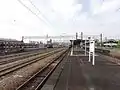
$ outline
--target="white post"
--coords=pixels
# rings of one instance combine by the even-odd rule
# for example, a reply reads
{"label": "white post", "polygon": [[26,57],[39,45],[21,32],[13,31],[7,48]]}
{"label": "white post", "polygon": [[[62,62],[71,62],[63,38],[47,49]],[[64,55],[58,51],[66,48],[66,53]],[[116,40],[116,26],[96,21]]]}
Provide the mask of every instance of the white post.
{"label": "white post", "polygon": [[89,50],[89,63],[91,60],[91,52]]}
{"label": "white post", "polygon": [[90,43],[90,39],[89,41],[89,63],[91,60],[91,51],[90,48],[91,50]]}
{"label": "white post", "polygon": [[95,41],[93,41],[93,47],[94,45],[93,52],[93,60],[92,63],[93,61],[92,65],[95,65]]}
{"label": "white post", "polygon": [[86,51],[87,53],[86,48],[86,39],[85,42],[85,57],[86,55]]}
{"label": "white post", "polygon": [[92,65],[95,65],[95,53],[93,51],[93,58]]}
{"label": "white post", "polygon": [[71,49],[71,57],[73,54],[73,46]]}
{"label": "white post", "polygon": [[73,41],[71,41],[72,42],[71,53],[71,57],[73,54]]}

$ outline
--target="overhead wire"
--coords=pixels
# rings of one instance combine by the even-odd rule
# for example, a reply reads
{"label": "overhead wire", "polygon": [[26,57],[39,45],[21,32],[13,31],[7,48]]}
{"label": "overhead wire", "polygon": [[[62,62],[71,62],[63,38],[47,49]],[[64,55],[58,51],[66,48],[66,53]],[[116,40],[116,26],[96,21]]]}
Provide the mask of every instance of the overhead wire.
{"label": "overhead wire", "polygon": [[[33,14],[41,21],[42,21],[46,24],[48,25],[48,22],[45,21],[39,17],[39,15],[34,12],[27,6],[20,0],[18,0],[18,2],[31,12]],[[36,9],[37,9],[37,8],[36,7]]]}
{"label": "overhead wire", "polygon": [[[36,7],[36,5],[34,5],[34,3],[31,0],[28,0],[31,4],[41,15],[45,19],[44,20],[40,18],[38,15],[39,15],[34,12],[20,0],[18,0],[20,4],[21,3],[24,7],[27,8],[31,13],[34,14],[39,20],[42,20],[44,23],[48,25],[49,24],[49,26],[51,26],[52,27],[52,29],[54,29],[50,21],[49,22],[45,15]],[[45,20],[45,21],[44,21]]]}
{"label": "overhead wire", "polygon": [[36,9],[42,16],[49,24],[51,22],[49,21],[48,20],[44,14],[39,10],[41,9],[38,9],[34,3],[30,0],[27,0],[33,5],[34,9],[35,7]]}

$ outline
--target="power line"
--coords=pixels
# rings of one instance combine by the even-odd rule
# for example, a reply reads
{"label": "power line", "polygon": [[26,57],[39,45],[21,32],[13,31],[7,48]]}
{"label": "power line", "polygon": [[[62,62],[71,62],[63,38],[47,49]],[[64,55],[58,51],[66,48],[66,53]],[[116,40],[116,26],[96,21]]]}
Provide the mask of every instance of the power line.
{"label": "power line", "polygon": [[42,21],[46,24],[49,24],[47,23],[42,19],[34,12],[27,6],[20,0],[18,0],[20,4],[21,4],[33,14],[41,21]]}
{"label": "power line", "polygon": [[30,0],[27,0],[33,5],[34,9],[35,7],[36,9],[42,16],[45,20],[45,21],[49,23],[52,27],[53,28],[52,24],[51,23],[46,17],[40,10],[41,9],[38,9],[34,3]]}
{"label": "power line", "polygon": [[27,0],[35,7],[33,8],[37,8],[36,9],[42,16],[50,25],[51,23],[46,17],[36,6],[31,0]]}

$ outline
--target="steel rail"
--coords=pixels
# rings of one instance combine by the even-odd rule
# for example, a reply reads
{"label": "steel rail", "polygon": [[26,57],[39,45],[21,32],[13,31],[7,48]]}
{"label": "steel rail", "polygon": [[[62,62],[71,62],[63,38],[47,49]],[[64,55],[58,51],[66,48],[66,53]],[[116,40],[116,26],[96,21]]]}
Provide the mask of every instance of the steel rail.
{"label": "steel rail", "polygon": [[[0,65],[6,64],[16,61],[30,57],[35,56],[46,52],[44,51],[42,52],[38,51],[36,52],[30,52],[25,54],[19,55],[15,56],[17,55],[11,57],[5,58],[4,57],[2,61],[2,58],[0,61]],[[50,50],[46,51],[49,52],[50,52]],[[52,51],[53,51],[53,50],[52,49]]]}
{"label": "steel rail", "polygon": [[6,67],[0,70],[0,77],[15,71],[26,66],[36,62],[40,60],[50,56],[54,54],[55,53],[59,52],[60,50],[56,51],[54,51],[46,53],[39,57],[37,57],[33,59],[30,61],[25,62],[20,64],[14,65],[15,66]]}
{"label": "steel rail", "polygon": [[43,86],[47,80],[53,72],[57,67],[59,64],[67,54],[68,52],[68,50],[65,51],[56,58],[46,65],[31,77],[25,82],[16,89],[17,90],[30,90],[28,89],[33,90],[40,90]]}

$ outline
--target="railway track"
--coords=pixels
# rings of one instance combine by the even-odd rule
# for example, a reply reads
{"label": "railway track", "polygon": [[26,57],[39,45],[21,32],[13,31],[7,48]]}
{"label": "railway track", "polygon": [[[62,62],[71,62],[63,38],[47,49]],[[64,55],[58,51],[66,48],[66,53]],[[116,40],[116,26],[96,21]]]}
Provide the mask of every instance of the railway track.
{"label": "railway track", "polygon": [[24,52],[19,53],[15,54],[11,54],[2,56],[0,56],[0,59],[10,58],[11,57],[20,56],[26,54],[28,54],[41,51],[50,51],[55,49],[51,48],[53,49],[46,49],[48,48],[44,49],[38,50],[40,49],[36,50],[35,50]]}
{"label": "railway track", "polygon": [[[36,56],[42,53],[44,53],[47,51],[41,51],[42,52],[38,51],[34,51],[33,53],[33,51],[31,52],[23,53],[14,55],[6,58],[1,59],[0,61],[0,65],[6,64],[17,61],[23,59],[28,58],[34,56]],[[50,52],[52,50],[48,50],[47,52]],[[54,50],[54,49],[53,48],[53,50]]]}
{"label": "railway track", "polygon": [[61,51],[63,49],[58,49],[60,50],[53,51],[46,53],[43,54],[37,57],[33,58],[30,60],[28,59],[27,61],[13,65],[12,67],[12,65],[7,67],[5,67],[1,69],[0,70],[0,77],[8,74],[21,68],[36,62],[40,60],[50,56],[56,53]]}
{"label": "railway track", "polygon": [[25,82],[16,89],[17,90],[40,90],[48,79],[49,77],[59,64],[64,58],[68,53],[69,50],[66,51],[60,55],[48,64],[40,70]]}
{"label": "railway track", "polygon": [[[15,54],[12,54],[1,56],[0,55],[0,59],[11,58],[9,57],[20,56],[25,54],[29,54],[37,51],[30,51],[28,52],[23,52]],[[41,50],[36,50],[39,51]]]}

